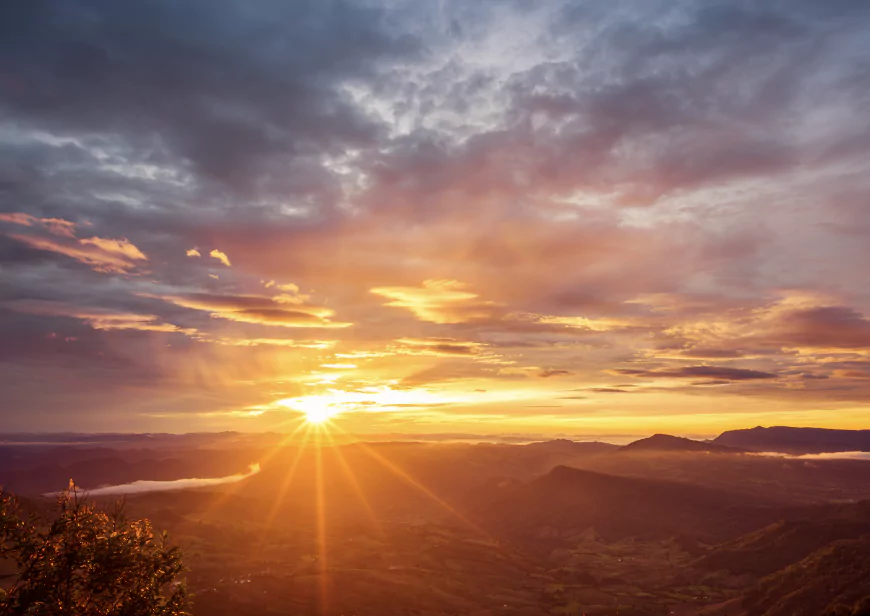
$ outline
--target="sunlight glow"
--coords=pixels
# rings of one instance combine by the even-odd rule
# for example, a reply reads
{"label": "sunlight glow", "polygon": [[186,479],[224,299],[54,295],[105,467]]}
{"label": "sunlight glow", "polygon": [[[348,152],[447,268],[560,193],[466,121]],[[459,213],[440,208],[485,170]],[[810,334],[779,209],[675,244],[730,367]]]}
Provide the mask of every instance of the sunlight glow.
{"label": "sunlight glow", "polygon": [[[460,414],[463,418],[477,421],[482,417],[500,421],[504,418],[499,412],[481,415],[470,413],[472,407],[491,406],[500,403],[517,404],[527,400],[538,399],[538,390],[513,388],[496,391],[479,388],[475,382],[456,383],[454,388],[416,387],[403,387],[396,381],[383,381],[379,383],[346,390],[333,386],[303,395],[277,400],[272,404],[272,408],[284,408],[299,413],[307,424],[322,425],[340,415],[353,414],[378,414],[401,413],[409,416],[428,417],[430,421],[448,414],[448,409],[461,409]],[[322,384],[314,383],[314,388]],[[457,417],[455,412],[449,416]]]}
{"label": "sunlight glow", "polygon": [[308,423],[321,424],[341,413],[346,412],[395,410],[400,408],[441,406],[459,402],[471,402],[475,396],[439,393],[421,389],[411,390],[398,390],[385,385],[365,387],[352,391],[346,391],[332,388],[323,393],[301,396],[277,401],[278,405],[295,410],[303,414]]}
{"label": "sunlight glow", "polygon": [[341,412],[341,408],[324,400],[314,397],[306,399],[301,399],[294,402],[293,408],[303,413],[306,422],[312,424],[322,424]]}

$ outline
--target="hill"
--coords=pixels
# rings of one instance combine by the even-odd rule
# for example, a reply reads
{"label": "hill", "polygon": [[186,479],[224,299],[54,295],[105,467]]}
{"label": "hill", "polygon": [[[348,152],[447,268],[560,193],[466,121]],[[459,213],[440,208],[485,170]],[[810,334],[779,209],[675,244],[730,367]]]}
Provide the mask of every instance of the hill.
{"label": "hill", "polygon": [[779,514],[770,507],[746,507],[742,496],[693,485],[660,480],[617,476],[559,466],[546,475],[524,484],[490,492],[477,506],[476,517],[495,532],[513,537],[538,540],[567,538],[592,528],[601,536],[611,540],[630,536],[663,537],[680,534],[714,539],[734,536],[777,520]]}
{"label": "hill", "polygon": [[776,452],[797,455],[819,453],[830,453],[852,451],[870,451],[870,430],[839,430],[815,428],[801,428],[777,426],[726,431],[713,440],[713,444],[722,446],[735,447],[762,452]]}
{"label": "hill", "polygon": [[870,500],[857,503],[828,505],[797,509],[786,513],[788,518],[712,549],[698,564],[703,567],[713,569],[725,569],[736,574],[750,573],[757,575],[767,575],[782,569],[805,558],[814,552],[836,541],[857,538],[870,533]]}
{"label": "hill", "polygon": [[833,611],[838,608],[848,609],[870,594],[870,536],[865,538],[837,541],[813,553],[795,564],[765,578],[744,598],[743,605],[748,616],[813,616],[842,613]]}
{"label": "hill", "polygon": [[650,437],[633,442],[618,449],[624,452],[633,451],[695,452],[726,453],[743,453],[745,450],[691,439],[664,434],[656,434]]}

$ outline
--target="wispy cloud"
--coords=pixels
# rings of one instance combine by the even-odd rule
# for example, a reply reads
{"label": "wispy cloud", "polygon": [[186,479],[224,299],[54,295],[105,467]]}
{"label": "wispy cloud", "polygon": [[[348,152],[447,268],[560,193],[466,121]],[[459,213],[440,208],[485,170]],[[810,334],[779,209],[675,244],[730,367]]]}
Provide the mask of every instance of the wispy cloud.
{"label": "wispy cloud", "polygon": [[146,256],[126,239],[115,239],[93,238],[80,240],[75,243],[67,241],[61,241],[51,238],[28,235],[10,234],[9,237],[34,249],[56,253],[73,259],[89,266],[97,272],[106,273],[128,273],[136,267],[135,261],[147,260]]}
{"label": "wispy cloud", "polygon": [[58,218],[40,218],[24,213],[4,213],[0,212],[0,222],[4,222],[14,224],[30,227],[40,225],[53,235],[69,237],[75,237],[76,224],[70,221]]}
{"label": "wispy cloud", "polygon": [[213,317],[237,322],[284,327],[339,328],[349,327],[351,323],[331,321],[336,311],[326,307],[293,303],[287,304],[273,298],[259,295],[219,295],[204,293],[193,293],[180,295],[160,295],[142,294],[142,296],[160,299],[185,308],[207,312]]}
{"label": "wispy cloud", "polygon": [[692,379],[702,378],[709,379],[719,379],[725,381],[739,381],[777,379],[777,375],[769,372],[739,368],[715,366],[688,366],[684,367],[651,369],[614,369],[610,371],[614,374],[639,378],[659,378]]}
{"label": "wispy cloud", "polygon": [[377,287],[371,289],[371,293],[390,299],[386,306],[409,309],[419,319],[436,323],[459,323],[490,318],[497,312],[497,305],[493,302],[480,299],[477,294],[467,290],[467,285],[455,280],[427,280],[419,287]]}
{"label": "wispy cloud", "polygon": [[18,312],[36,315],[72,318],[82,320],[94,329],[106,331],[119,330],[133,330],[159,332],[185,332],[185,330],[175,325],[162,321],[159,316],[154,315],[115,311],[109,309],[81,307],[62,302],[46,300],[13,300],[0,302],[0,306]]}

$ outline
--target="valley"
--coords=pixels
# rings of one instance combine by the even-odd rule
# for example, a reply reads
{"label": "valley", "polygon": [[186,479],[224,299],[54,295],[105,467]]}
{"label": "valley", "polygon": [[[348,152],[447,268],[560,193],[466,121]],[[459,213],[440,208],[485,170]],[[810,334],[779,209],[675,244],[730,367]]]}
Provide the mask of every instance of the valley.
{"label": "valley", "polygon": [[[224,460],[213,468],[232,473],[257,460],[262,470],[234,483],[187,490],[128,494],[125,509],[131,518],[148,518],[184,549],[195,616],[313,614],[374,616],[386,614],[579,615],[817,616],[849,609],[870,592],[870,568],[861,555],[870,534],[870,462],[858,460],[809,461],[798,458],[760,456],[694,441],[653,438],[620,448],[601,443],[555,441],[523,445],[389,442],[278,448],[264,439],[182,443],[169,448],[53,448],[52,453],[2,450],[16,462],[1,480],[15,486],[31,507],[48,508],[51,501],[39,493],[59,469],[80,471],[79,486],[98,488],[109,466],[115,479],[130,467],[172,480],[201,468],[208,460]],[[107,507],[116,497],[96,496]],[[125,462],[110,466],[107,455]]]}

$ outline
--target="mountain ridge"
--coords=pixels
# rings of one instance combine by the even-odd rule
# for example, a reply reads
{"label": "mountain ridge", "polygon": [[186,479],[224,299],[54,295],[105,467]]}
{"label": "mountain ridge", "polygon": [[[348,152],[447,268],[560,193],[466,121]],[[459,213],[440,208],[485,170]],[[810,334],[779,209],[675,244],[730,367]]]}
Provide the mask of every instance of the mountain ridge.
{"label": "mountain ridge", "polygon": [[632,442],[618,449],[622,452],[643,451],[689,452],[732,453],[736,454],[745,453],[745,449],[710,443],[661,433],[657,433],[652,436]]}
{"label": "mountain ridge", "polygon": [[722,433],[711,442],[717,446],[736,447],[758,452],[772,452],[796,455],[807,454],[834,453],[852,451],[870,452],[870,430],[849,430],[780,426],[765,427],[757,426],[753,428],[730,430]]}

